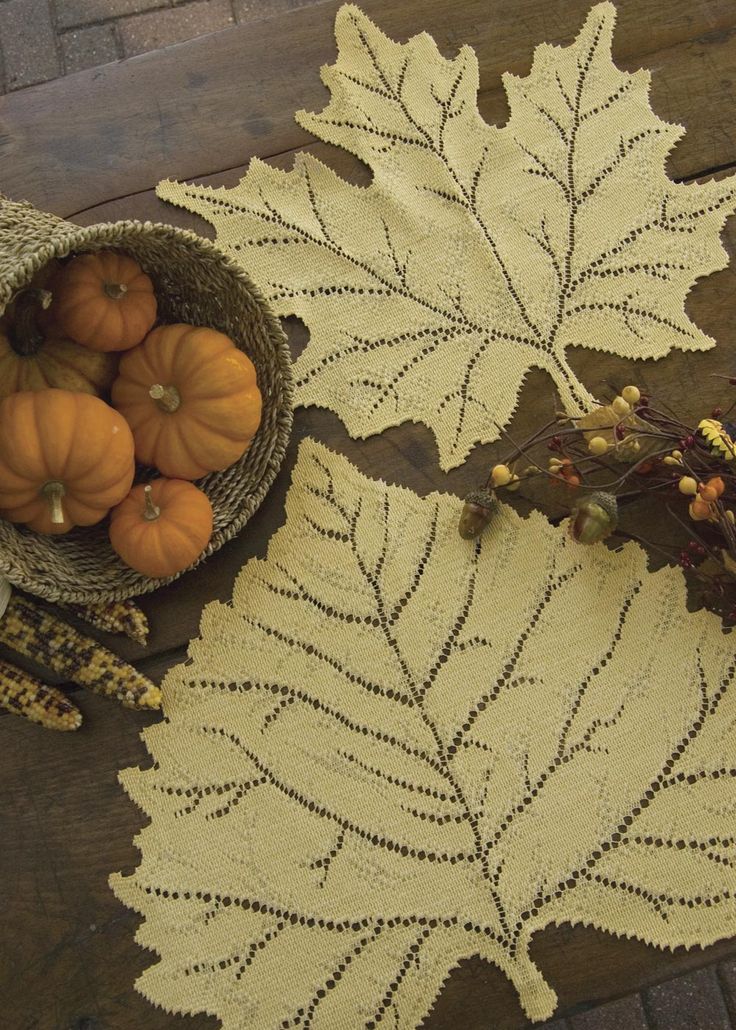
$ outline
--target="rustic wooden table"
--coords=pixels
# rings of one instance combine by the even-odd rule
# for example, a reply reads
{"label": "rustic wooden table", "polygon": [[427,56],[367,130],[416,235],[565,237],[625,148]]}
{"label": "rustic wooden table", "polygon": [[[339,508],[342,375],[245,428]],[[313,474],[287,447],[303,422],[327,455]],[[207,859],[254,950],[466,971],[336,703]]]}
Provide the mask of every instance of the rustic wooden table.
{"label": "rustic wooden table", "polygon": [[[158,202],[151,189],[162,177],[193,178],[231,186],[253,154],[288,168],[295,150],[306,147],[355,181],[366,181],[366,170],[347,155],[312,141],[292,120],[295,109],[320,110],[328,97],[318,78],[318,67],[334,58],[333,23],[338,4],[332,1],[30,89],[0,99],[0,188],[10,195],[85,224],[128,217],[164,221],[211,233],[197,218]],[[117,903],[106,885],[111,870],[131,871],[138,859],[133,840],[142,817],[116,783],[118,769],[148,760],[138,732],[158,716],[134,715],[93,696],[83,696],[84,727],[73,736],[51,734],[10,717],[0,718],[0,888],[3,916],[0,932],[0,1024],[9,1030],[157,1030],[164,1027],[212,1028],[216,1021],[201,1015],[188,1022],[153,1008],[133,990],[133,980],[153,958],[133,943],[137,918]],[[669,158],[669,174],[680,181],[724,173],[736,163],[736,6],[732,0],[619,0],[614,56],[620,67],[653,69],[652,104],[662,117],[685,125],[688,133]],[[299,439],[310,434],[344,453],[366,473],[402,483],[423,494],[435,488],[465,493],[499,452],[498,447],[477,447],[467,464],[447,476],[439,471],[433,438],[423,426],[406,425],[366,441],[352,441],[331,412],[298,410],[287,460],[266,502],[243,534],[193,574],[142,600],[153,626],[149,648],[108,641],[156,680],[181,659],[205,601],[228,598],[234,577],[247,558],[263,554],[267,540],[284,519],[283,502]],[[527,74],[536,42],[570,43],[584,20],[589,0],[402,0],[363,0],[362,7],[394,38],[402,40],[427,29],[448,57],[465,41],[477,50],[481,71],[480,111],[487,120],[502,124],[508,115],[500,73]],[[582,1004],[612,998],[736,951],[736,940],[702,950],[666,952],[583,928],[550,927],[536,937],[531,952],[560,996],[560,1015]],[[736,348],[736,272],[733,266],[699,284],[687,301],[690,316],[721,345],[705,355],[676,353],[661,362],[630,364],[590,352],[573,354],[573,363],[589,387],[637,381],[692,418],[714,404],[719,390],[711,371],[734,371]],[[426,1028],[514,1028],[527,1025],[512,989],[498,969],[471,958],[451,975]],[[520,434],[555,404],[551,384],[541,372],[528,378],[512,429]],[[294,348],[302,347],[306,333],[296,322],[289,327]],[[733,258],[736,221],[732,219],[723,236]],[[633,508],[629,522],[642,516]]]}

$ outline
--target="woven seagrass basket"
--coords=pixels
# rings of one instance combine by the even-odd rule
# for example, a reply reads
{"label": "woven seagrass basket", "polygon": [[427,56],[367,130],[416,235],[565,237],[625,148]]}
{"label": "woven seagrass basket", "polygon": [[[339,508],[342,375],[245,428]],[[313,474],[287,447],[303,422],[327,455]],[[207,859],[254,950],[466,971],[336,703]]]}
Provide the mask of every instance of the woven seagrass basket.
{"label": "woven seagrass basket", "polygon": [[[207,326],[225,332],[253,361],[263,399],[262,422],[246,454],[226,471],[209,475],[197,483],[207,493],[214,510],[214,533],[198,564],[240,531],[261,503],[282,463],[291,428],[292,366],[286,338],[276,317],[248,276],[206,240],[190,232],[161,224],[124,222],[81,227],[39,211],[28,204],[12,202],[0,195],[0,314],[17,291],[51,260],[73,253],[115,248],[133,256],[153,281],[158,300],[159,320]],[[109,546],[106,520],[96,526],[74,530],[62,536],[46,537],[0,519],[0,573],[15,585],[46,599],[79,602],[122,600],[151,590],[171,580],[152,580],[125,566]]]}

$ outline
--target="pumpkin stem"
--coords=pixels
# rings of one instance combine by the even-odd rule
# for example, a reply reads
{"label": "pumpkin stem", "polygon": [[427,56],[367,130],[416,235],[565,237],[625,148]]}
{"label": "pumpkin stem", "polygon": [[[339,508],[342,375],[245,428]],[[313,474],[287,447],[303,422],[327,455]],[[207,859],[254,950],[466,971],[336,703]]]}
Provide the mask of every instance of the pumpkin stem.
{"label": "pumpkin stem", "polygon": [[165,386],[157,384],[152,386],[149,391],[149,395],[158,405],[161,410],[167,413],[174,413],[180,407],[181,401],[181,396],[177,388],[172,385]]}
{"label": "pumpkin stem", "polygon": [[65,494],[64,485],[58,481],[48,481],[42,488],[41,492],[46,499],[49,505],[51,517],[51,522],[55,525],[60,525],[64,523],[64,515],[62,503],[62,499]]}
{"label": "pumpkin stem", "polygon": [[41,348],[45,340],[45,335],[38,325],[39,310],[45,310],[51,305],[52,295],[48,290],[30,286],[19,293],[15,302],[13,323],[8,333],[8,339],[12,348],[19,356],[28,357],[35,355]]}
{"label": "pumpkin stem", "polygon": [[149,521],[155,521],[161,516],[161,510],[154,502],[152,496],[152,488],[150,484],[144,487],[144,496],[145,500],[144,505],[144,518]]}
{"label": "pumpkin stem", "polygon": [[127,293],[128,289],[127,285],[123,283],[106,282],[104,285],[104,290],[108,297],[114,300],[119,300]]}

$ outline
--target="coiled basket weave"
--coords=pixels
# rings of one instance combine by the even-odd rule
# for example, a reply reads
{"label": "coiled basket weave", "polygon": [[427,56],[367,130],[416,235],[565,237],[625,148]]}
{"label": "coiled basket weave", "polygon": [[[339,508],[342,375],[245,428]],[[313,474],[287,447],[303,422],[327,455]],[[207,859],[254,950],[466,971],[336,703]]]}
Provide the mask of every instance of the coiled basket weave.
{"label": "coiled basket weave", "polygon": [[[81,227],[0,195],[0,314],[11,299],[49,261],[77,252],[116,248],[133,256],[153,281],[158,300],[159,321],[208,326],[226,333],[253,361],[263,399],[262,423],[248,451],[235,465],[198,482],[213,504],[215,532],[197,565],[240,531],[262,502],[282,462],[291,429],[292,366],[286,338],[276,317],[249,277],[207,241],[190,232],[165,225],[130,221]],[[110,547],[106,522],[58,536],[44,536],[0,519],[0,573],[15,585],[48,600],[82,602],[120,600],[143,593],[171,581],[148,579],[124,565]]]}

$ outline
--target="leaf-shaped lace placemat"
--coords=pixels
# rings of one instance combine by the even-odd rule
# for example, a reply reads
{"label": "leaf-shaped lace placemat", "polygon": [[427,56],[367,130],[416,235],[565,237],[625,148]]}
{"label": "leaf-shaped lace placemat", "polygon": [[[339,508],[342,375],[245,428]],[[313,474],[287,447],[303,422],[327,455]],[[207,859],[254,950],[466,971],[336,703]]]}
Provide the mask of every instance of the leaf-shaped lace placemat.
{"label": "leaf-shaped lace placemat", "polygon": [[333,408],[353,436],[364,437],[409,420],[425,423],[436,435],[442,469],[460,465],[476,442],[494,440],[513,414],[523,379],[532,365],[549,371],[570,414],[580,414],[593,400],[567,363],[566,349],[574,344],[634,358],[658,358],[675,348],[703,351],[714,344],[686,316],[683,302],[694,281],[728,263],[718,234],[736,205],[735,177],[702,185],[675,185],[665,174],[666,155],[685,130],[658,119],[648,104],[649,72],[621,73],[610,59],[615,7],[605,2],[593,8],[576,42],[567,48],[538,45],[529,77],[504,76],[512,116],[503,128],[486,125],[477,111],[478,67],[474,51],[465,45],[453,61],[443,59],[430,35],[422,34],[403,45],[392,42],[356,7],[344,6],[337,15],[338,61],[321,72],[333,98],[321,114],[297,113],[297,121],[318,137],[354,153],[373,169],[374,181],[368,189],[352,185],[308,154],[298,154],[293,171],[285,173],[254,159],[239,186],[229,189],[161,182],[157,194],[198,214],[216,226],[218,244],[253,274],[280,315],[298,314],[310,328],[310,341],[296,363],[297,403]]}
{"label": "leaf-shaped lace placemat", "polygon": [[458,499],[435,493],[427,497],[365,478],[347,460],[308,439],[301,447],[287,502],[287,521],[270,542],[267,559],[249,561],[237,580],[232,605],[209,604],[187,662],[170,672],[164,685],[166,721],[143,731],[155,766],[123,773],[123,784],[152,821],[137,838],[143,858],[135,874],[111,879],[117,897],[146,916],[137,939],[162,957],[136,984],[149,999],[171,1011],[214,1013],[232,1030],[414,1028],[427,1012],[449,971],[465,956],[482,955],[507,973],[531,1019],[549,1017],[557,999],[527,953],[531,934],[552,922],[582,923],[663,946],[707,944],[735,932],[736,670],[733,643],[712,614],[687,614],[681,571],[648,572],[645,553],[634,543],[617,552],[578,545],[537,512],[525,520],[503,505],[480,543],[469,544],[457,536]]}

